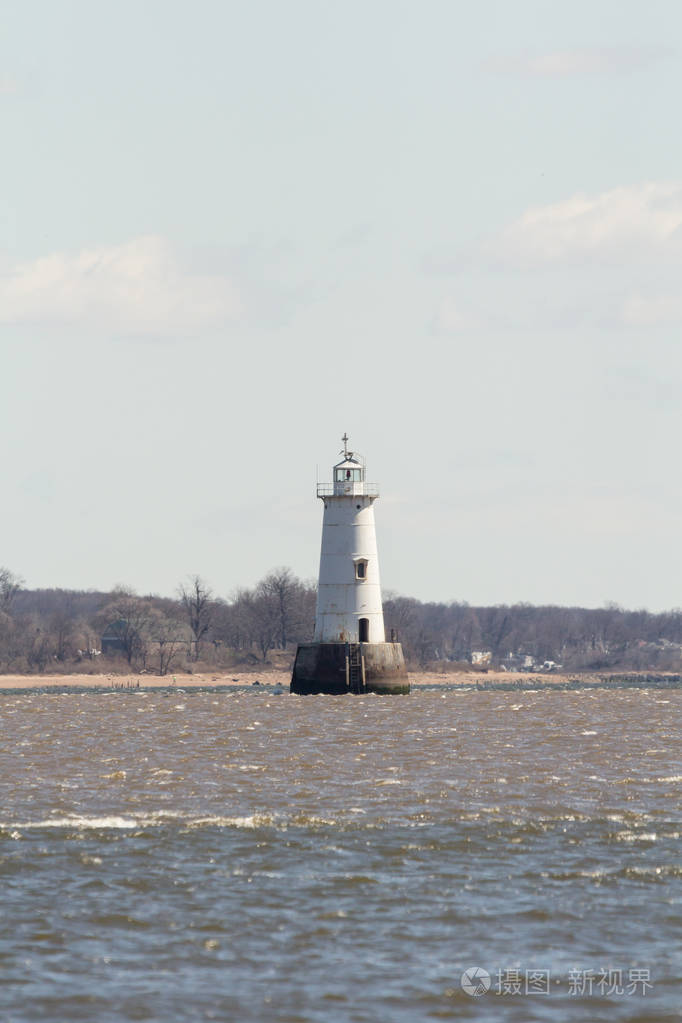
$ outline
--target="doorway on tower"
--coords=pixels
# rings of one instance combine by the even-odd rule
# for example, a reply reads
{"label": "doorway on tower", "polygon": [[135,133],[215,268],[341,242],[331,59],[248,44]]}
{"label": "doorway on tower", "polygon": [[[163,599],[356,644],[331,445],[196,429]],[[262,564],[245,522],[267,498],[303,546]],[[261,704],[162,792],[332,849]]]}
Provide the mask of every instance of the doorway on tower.
{"label": "doorway on tower", "polygon": [[364,643],[369,642],[369,618],[359,618],[359,642]]}

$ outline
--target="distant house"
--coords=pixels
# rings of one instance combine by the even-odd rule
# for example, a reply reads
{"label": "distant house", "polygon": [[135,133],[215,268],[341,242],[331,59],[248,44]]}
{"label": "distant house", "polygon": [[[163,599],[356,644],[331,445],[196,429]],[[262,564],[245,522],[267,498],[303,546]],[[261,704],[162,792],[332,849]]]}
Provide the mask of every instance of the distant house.
{"label": "distant house", "polygon": [[515,653],[510,651],[504,661],[503,670],[514,672],[529,672],[537,669],[534,657],[530,655],[522,653]]}
{"label": "distant house", "polygon": [[101,650],[104,655],[120,653],[127,654],[129,626],[125,619],[121,618],[112,622],[105,628],[101,637]]}
{"label": "distant house", "polygon": [[492,651],[472,651],[471,656],[471,663],[476,666],[487,667],[492,663]]}

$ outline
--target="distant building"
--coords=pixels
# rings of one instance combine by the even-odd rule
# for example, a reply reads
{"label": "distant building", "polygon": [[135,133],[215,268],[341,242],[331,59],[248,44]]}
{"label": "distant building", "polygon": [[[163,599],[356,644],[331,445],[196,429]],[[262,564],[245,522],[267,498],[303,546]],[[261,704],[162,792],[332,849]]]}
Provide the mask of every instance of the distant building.
{"label": "distant building", "polygon": [[510,651],[505,659],[502,666],[502,670],[513,672],[528,672],[537,670],[537,666],[534,657],[531,655],[517,652],[517,653]]}
{"label": "distant building", "polygon": [[492,651],[472,651],[471,656],[471,663],[476,666],[487,667],[491,665],[492,661]]}
{"label": "distant building", "polygon": [[125,619],[120,618],[107,625],[101,637],[101,651],[103,655],[121,653],[127,653],[127,645],[126,638],[129,627]]}

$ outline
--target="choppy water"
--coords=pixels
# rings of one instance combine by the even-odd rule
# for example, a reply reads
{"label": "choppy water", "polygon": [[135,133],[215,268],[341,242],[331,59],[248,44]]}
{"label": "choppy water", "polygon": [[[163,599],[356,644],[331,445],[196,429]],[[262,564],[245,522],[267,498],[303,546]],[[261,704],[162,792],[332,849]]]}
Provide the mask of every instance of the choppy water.
{"label": "choppy water", "polygon": [[[260,691],[218,693],[0,694],[0,1019],[5,1023],[144,1020],[327,1021],[505,1020],[674,1021],[682,1020],[680,810],[682,693],[633,690],[523,693],[414,691],[409,697],[297,697]],[[479,998],[464,993],[462,971],[479,966],[491,975],[491,989]],[[549,971],[549,991],[524,992],[529,970]]]}

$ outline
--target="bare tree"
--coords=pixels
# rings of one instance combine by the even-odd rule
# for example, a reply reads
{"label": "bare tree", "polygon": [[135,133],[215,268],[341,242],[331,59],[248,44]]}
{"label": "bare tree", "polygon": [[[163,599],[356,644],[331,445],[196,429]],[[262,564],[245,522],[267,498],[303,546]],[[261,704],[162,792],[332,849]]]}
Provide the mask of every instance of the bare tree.
{"label": "bare tree", "polygon": [[240,591],[237,591],[229,601],[217,599],[214,606],[215,613],[211,628],[211,637],[216,650],[221,646],[227,647],[235,651],[249,650],[251,642],[242,608],[240,604]]}
{"label": "bare tree", "polygon": [[111,596],[115,598],[103,608],[99,617],[104,625],[113,627],[129,665],[137,658],[144,658],[146,651],[146,638],[149,627],[153,620],[153,609],[148,600],[139,597],[131,591],[121,589]]}
{"label": "bare tree", "polygon": [[191,576],[187,585],[183,584],[178,589],[181,604],[185,611],[186,617],[193,637],[194,651],[193,660],[197,661],[199,657],[200,644],[209,631],[214,616],[215,604],[212,592],[199,575]]}
{"label": "bare tree", "polygon": [[262,591],[259,586],[254,590],[244,590],[238,591],[233,605],[242,635],[246,638],[249,648],[256,645],[265,663],[269,651],[275,647],[279,630],[279,619],[276,601],[272,594]]}
{"label": "bare tree", "polygon": [[55,649],[54,640],[50,632],[40,627],[40,625],[32,625],[28,635],[28,640],[26,654],[28,662],[31,668],[37,668],[39,672],[44,672],[48,664],[56,656]]}
{"label": "bare tree", "polygon": [[265,598],[273,605],[272,612],[276,615],[278,627],[278,640],[280,648],[285,650],[294,631],[298,631],[301,605],[301,599],[304,588],[302,583],[293,574],[289,567],[279,567],[271,571],[258,585],[256,589],[256,595],[260,598]]}
{"label": "bare tree", "polygon": [[185,634],[186,629],[177,618],[166,615],[159,611],[154,609],[147,627],[149,641],[153,645],[159,676],[165,676],[170,668],[178,651],[184,644],[187,638]]}
{"label": "bare tree", "polygon": [[76,628],[76,617],[74,595],[66,591],[58,591],[54,609],[48,618],[48,627],[53,638],[55,649],[55,655],[58,661],[63,662],[70,656],[74,655],[76,649],[74,639]]}
{"label": "bare tree", "polygon": [[24,631],[11,617],[4,612],[0,612],[0,666],[3,671],[10,671],[22,660],[25,654],[26,638]]}
{"label": "bare tree", "polygon": [[13,602],[16,595],[23,585],[24,580],[6,567],[0,567],[0,612],[9,613]]}

